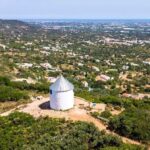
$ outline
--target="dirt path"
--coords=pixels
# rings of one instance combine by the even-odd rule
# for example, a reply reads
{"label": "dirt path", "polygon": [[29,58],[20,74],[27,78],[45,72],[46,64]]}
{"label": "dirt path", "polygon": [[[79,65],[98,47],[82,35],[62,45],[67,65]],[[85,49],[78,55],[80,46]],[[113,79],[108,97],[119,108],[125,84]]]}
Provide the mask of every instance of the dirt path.
{"label": "dirt path", "polygon": [[[57,118],[64,118],[68,120],[79,121],[84,121],[95,124],[99,129],[100,130],[104,130],[108,133],[110,134],[117,135],[117,134],[106,129],[107,127],[107,126],[103,124],[100,120],[97,119],[92,117],[85,109],[80,107],[81,105],[85,107],[89,106],[89,102],[88,102],[83,99],[76,97],[75,100],[75,106],[74,108],[67,111],[59,111],[51,110],[49,107],[49,99],[47,98],[43,98],[40,100],[34,100],[34,101],[30,103],[25,105],[21,105],[19,106],[15,109],[13,109],[4,113],[0,114],[2,116],[6,116],[13,112],[17,110],[17,111],[22,112],[28,113],[37,118],[43,116],[43,117],[46,116]],[[122,137],[118,135],[122,139],[124,143],[128,143],[133,144],[140,145],[142,144],[138,142],[124,137]],[[94,108],[95,110],[104,111],[106,106],[105,104],[96,104],[98,105]]]}

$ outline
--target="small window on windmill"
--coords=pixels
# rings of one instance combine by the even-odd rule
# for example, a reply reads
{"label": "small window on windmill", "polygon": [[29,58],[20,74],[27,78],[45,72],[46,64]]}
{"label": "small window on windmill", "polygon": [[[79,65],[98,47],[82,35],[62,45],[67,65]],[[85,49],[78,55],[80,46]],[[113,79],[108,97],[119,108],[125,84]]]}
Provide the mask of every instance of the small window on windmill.
{"label": "small window on windmill", "polygon": [[52,94],[52,90],[50,90],[50,94]]}

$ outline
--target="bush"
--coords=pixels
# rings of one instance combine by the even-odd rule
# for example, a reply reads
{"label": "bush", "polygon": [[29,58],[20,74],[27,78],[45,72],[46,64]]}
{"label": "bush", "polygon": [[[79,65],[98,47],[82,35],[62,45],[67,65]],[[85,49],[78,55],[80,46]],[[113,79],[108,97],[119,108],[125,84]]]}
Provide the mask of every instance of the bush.
{"label": "bush", "polygon": [[121,98],[114,96],[102,96],[101,98],[100,96],[100,101],[101,101],[107,104],[111,104],[116,105],[123,106],[123,102]]}
{"label": "bush", "polygon": [[41,92],[48,93],[49,91],[49,83],[43,83],[29,84],[26,82],[11,82],[11,84],[10,85],[15,88],[17,88],[21,90],[36,90],[37,92]]}
{"label": "bush", "polygon": [[[107,133],[101,132],[92,124],[87,123],[83,122],[76,122],[66,121],[63,119],[42,118],[36,119],[29,115],[24,113],[22,113],[16,112],[6,117],[0,117],[0,149],[5,150],[10,149],[21,150],[37,150],[35,149],[44,150],[48,150],[61,149],[66,150],[70,149],[79,150],[87,150],[91,149],[92,150],[96,150],[109,147],[112,147],[120,149],[126,145],[122,143],[121,139],[115,136],[106,134]],[[136,146],[132,145],[130,145],[134,147]],[[141,149],[140,147],[137,148]]]}
{"label": "bush", "polygon": [[[140,104],[137,104],[127,109],[122,113],[118,116],[113,117],[110,121],[109,124],[109,129],[113,130],[121,135],[126,136],[133,139],[147,143],[150,143],[150,124],[149,126],[150,118],[150,106],[148,103],[139,102]],[[144,103],[142,104],[140,103]]]}
{"label": "bush", "polygon": [[108,110],[104,111],[101,113],[101,117],[108,119],[113,115],[109,112],[111,111],[106,111]]}
{"label": "bush", "polygon": [[23,99],[28,99],[29,98],[27,94],[27,93],[21,91],[16,89],[11,88],[13,87],[4,86],[0,86],[0,100],[1,102],[10,101],[17,101]]}
{"label": "bush", "polygon": [[16,88],[22,90],[29,90],[30,88],[29,84],[25,81],[21,82],[19,81],[15,82],[17,81],[11,81],[10,86],[14,88]]}
{"label": "bush", "polygon": [[49,91],[49,83],[45,82],[33,84],[29,84],[25,81],[9,81],[11,80],[6,77],[0,77],[0,85],[4,86],[8,86],[16,89],[25,90],[36,90],[37,92],[41,92],[48,93]]}
{"label": "bush", "polygon": [[100,113],[98,112],[92,112],[90,113],[93,117],[98,118],[99,115],[100,117]]}
{"label": "bush", "polygon": [[10,84],[10,80],[6,77],[2,77],[1,75],[0,80],[0,85],[9,85]]}

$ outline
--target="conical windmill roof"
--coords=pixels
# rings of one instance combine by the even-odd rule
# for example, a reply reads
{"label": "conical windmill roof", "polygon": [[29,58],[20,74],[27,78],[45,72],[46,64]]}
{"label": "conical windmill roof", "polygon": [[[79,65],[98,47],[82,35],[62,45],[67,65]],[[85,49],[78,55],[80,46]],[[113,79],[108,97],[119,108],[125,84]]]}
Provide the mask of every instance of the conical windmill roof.
{"label": "conical windmill roof", "polygon": [[66,79],[61,75],[55,82],[55,83],[50,86],[50,88],[51,90],[60,92],[69,91],[74,89],[74,86]]}

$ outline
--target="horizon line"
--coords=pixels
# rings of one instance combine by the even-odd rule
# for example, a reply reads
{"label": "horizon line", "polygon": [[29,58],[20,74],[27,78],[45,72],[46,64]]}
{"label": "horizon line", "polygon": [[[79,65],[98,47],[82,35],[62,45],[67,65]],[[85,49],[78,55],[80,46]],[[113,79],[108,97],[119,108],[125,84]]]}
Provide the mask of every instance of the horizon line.
{"label": "horizon line", "polygon": [[150,20],[150,18],[35,18],[37,17],[33,18],[1,18],[0,16],[0,20]]}

